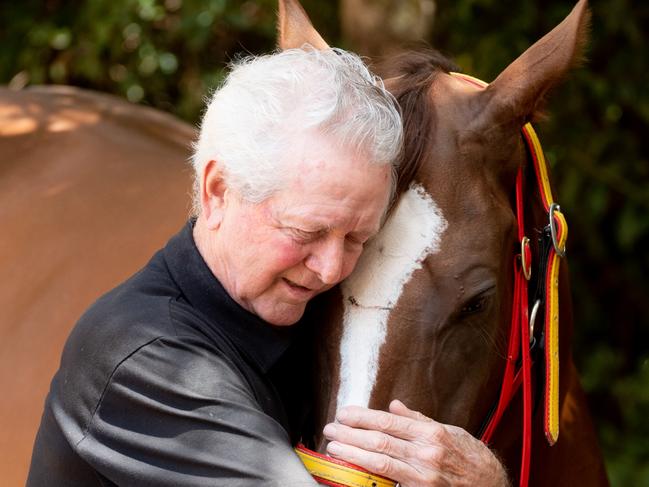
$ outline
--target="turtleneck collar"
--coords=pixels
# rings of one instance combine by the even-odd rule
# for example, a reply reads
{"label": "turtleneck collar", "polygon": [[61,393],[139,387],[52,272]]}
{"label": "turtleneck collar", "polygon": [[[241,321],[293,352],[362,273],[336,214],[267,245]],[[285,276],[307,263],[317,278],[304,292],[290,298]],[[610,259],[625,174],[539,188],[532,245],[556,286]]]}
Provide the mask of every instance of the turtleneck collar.
{"label": "turtleneck collar", "polygon": [[242,307],[232,299],[211,271],[198,250],[193,237],[193,227],[196,220],[190,220],[177,235],[170,240],[164,250],[164,257],[172,277],[189,303],[193,307],[207,318],[211,326],[217,327],[228,336],[239,350],[265,373],[275,364],[288,348],[296,335],[296,329],[300,327],[300,323],[287,327],[278,327],[268,323]]}

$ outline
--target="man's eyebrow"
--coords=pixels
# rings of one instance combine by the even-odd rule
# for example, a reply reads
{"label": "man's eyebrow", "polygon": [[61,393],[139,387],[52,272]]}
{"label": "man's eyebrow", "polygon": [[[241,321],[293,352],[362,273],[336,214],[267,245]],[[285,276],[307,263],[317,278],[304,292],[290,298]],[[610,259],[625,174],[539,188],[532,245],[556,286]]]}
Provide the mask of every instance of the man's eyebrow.
{"label": "man's eyebrow", "polygon": [[280,225],[290,227],[297,228],[304,231],[316,233],[317,232],[328,232],[331,228],[331,226],[325,224],[302,219],[298,217],[284,216],[286,217],[276,217],[275,219]]}

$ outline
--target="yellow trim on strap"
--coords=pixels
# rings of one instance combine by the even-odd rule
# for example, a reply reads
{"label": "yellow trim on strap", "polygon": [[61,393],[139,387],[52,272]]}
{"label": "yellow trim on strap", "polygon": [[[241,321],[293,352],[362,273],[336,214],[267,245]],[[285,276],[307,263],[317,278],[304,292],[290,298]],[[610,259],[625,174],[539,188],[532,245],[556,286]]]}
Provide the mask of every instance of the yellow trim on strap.
{"label": "yellow trim on strap", "polygon": [[332,462],[318,456],[310,454],[299,448],[295,448],[296,452],[310,474],[315,477],[349,487],[396,487],[396,482],[380,476]]}
{"label": "yellow trim on strap", "polygon": [[[545,406],[544,429],[546,438],[549,444],[553,445],[558,440],[560,419],[559,408],[559,273],[561,256],[552,249],[548,263],[546,288],[545,292],[546,296],[545,324],[546,328],[545,351]],[[535,159],[535,168],[541,196],[546,210],[554,203],[548,173],[546,160],[537,135],[531,124],[527,123],[523,128],[528,140],[530,148]],[[554,224],[557,228],[558,249],[564,249],[567,238],[568,228],[564,215],[556,209],[549,217],[560,220]]]}
{"label": "yellow trim on strap", "polygon": [[559,218],[561,231],[559,233],[559,242],[558,240],[559,248],[561,249],[565,248],[567,240],[568,232],[568,226],[567,222],[563,213],[559,211],[555,211],[554,215]]}
{"label": "yellow trim on strap", "polygon": [[553,202],[553,198],[544,153],[541,147],[540,141],[533,127],[530,123],[526,123],[523,128],[523,129],[528,135],[532,145],[530,148],[533,152],[537,159],[536,169],[538,169],[539,173],[541,188],[541,193],[547,210]]}
{"label": "yellow trim on strap", "polygon": [[545,398],[546,402],[545,407],[546,411],[544,428],[546,437],[549,444],[552,445],[557,441],[559,434],[559,412],[558,408],[559,398],[559,341],[558,324],[559,314],[558,279],[560,263],[560,258],[557,254],[553,252],[550,269],[550,284],[549,295],[545,297],[549,299],[548,318],[546,322],[546,389]]}
{"label": "yellow trim on strap", "polygon": [[[549,266],[548,287],[546,291],[546,298],[549,304],[546,317],[546,363],[545,422],[544,426],[546,438],[549,444],[553,445],[558,440],[560,415],[559,410],[559,272],[561,257],[552,249]],[[568,231],[567,223],[563,214],[559,211],[555,211],[554,215],[559,221],[557,225],[559,248],[565,248]]]}

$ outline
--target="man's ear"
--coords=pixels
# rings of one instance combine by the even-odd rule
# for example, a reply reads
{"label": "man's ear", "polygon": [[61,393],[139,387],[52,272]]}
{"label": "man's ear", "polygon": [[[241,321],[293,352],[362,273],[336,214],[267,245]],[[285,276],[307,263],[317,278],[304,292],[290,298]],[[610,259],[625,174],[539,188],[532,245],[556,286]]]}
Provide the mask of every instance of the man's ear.
{"label": "man's ear", "polygon": [[279,12],[277,25],[278,29],[278,47],[283,50],[294,48],[301,48],[305,44],[309,44],[316,49],[321,50],[328,49],[329,46],[315,29],[306,13],[298,0],[279,0]]}
{"label": "man's ear", "polygon": [[211,160],[204,168],[202,177],[200,198],[201,202],[201,210],[208,229],[213,230],[218,229],[222,221],[225,207],[227,187],[225,181],[223,170],[217,161]]}

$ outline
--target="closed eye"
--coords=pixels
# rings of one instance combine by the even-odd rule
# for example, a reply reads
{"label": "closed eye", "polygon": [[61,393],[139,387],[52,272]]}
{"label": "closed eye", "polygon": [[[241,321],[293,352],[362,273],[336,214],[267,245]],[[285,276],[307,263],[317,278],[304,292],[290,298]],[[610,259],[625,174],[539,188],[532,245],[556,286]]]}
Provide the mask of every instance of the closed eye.
{"label": "closed eye", "polygon": [[364,246],[368,239],[367,238],[363,238],[355,237],[348,235],[346,238],[347,242],[355,246]]}
{"label": "closed eye", "polygon": [[481,312],[485,310],[489,303],[490,299],[493,294],[493,289],[488,289],[490,290],[484,291],[473,297],[464,303],[460,310],[460,315],[467,316],[476,314]]}
{"label": "closed eye", "polygon": [[485,308],[486,297],[482,296],[477,297],[471,300],[462,307],[460,311],[463,315],[468,315],[480,312]]}
{"label": "closed eye", "polygon": [[304,243],[313,241],[317,239],[324,234],[324,231],[308,231],[304,230],[294,227],[288,227],[289,232],[294,239]]}

